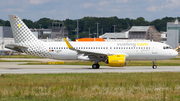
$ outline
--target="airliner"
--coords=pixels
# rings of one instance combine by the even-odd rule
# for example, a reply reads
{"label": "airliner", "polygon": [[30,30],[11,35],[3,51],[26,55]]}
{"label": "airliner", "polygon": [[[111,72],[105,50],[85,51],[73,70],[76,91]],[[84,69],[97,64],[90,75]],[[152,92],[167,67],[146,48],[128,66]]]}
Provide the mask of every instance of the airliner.
{"label": "airliner", "polygon": [[8,48],[16,51],[25,53],[29,55],[32,55],[40,57],[55,59],[62,60],[77,60],[94,61],[94,63],[92,66],[93,69],[99,69],[100,65],[98,64],[102,61],[113,67],[123,67],[125,66],[127,61],[134,60],[149,60],[153,61],[152,68],[155,69],[158,67],[154,64],[156,60],[161,60],[170,59],[178,56],[178,53],[169,46],[169,45],[157,42],[69,42],[65,37],[63,42],[45,42],[38,40],[24,23],[17,15],[9,15],[10,22],[15,42],[16,43],[6,45],[6,48]]}

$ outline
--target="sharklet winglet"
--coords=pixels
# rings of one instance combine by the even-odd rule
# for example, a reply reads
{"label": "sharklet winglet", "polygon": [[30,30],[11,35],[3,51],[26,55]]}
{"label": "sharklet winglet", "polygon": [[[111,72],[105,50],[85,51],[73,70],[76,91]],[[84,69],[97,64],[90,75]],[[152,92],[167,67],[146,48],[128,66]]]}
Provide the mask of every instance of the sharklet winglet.
{"label": "sharklet winglet", "polygon": [[69,49],[74,49],[70,43],[65,39],[67,38],[63,38],[67,45]]}

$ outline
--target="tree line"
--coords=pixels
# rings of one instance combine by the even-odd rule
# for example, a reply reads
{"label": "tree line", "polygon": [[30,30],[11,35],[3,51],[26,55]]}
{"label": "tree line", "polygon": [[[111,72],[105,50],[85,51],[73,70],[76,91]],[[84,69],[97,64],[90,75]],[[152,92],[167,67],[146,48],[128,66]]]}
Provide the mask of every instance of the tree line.
{"label": "tree line", "polygon": [[[115,16],[113,17],[85,17],[81,19],[78,19],[79,25],[79,38],[88,37],[89,37],[89,30],[90,28],[91,37],[92,37],[96,36],[97,30],[97,24],[95,23],[99,23],[98,26],[98,30],[99,35],[101,35],[106,32],[114,32],[114,24],[115,26],[115,31],[118,32],[124,31],[129,29],[133,26],[145,26],[154,25],[157,30],[160,31],[166,31],[167,22],[174,22],[176,18],[172,17],[165,17],[161,19],[157,19],[152,21],[147,21],[142,17],[138,17],[137,19],[123,18],[118,18]],[[67,19],[62,21],[58,20],[54,20],[49,18],[42,18],[37,21],[33,22],[33,21],[27,19],[23,19],[23,22],[30,28],[35,28],[37,29],[42,28],[46,29],[50,27],[52,22],[63,22],[66,29],[68,30],[69,34],[69,38],[73,40],[76,39],[77,24],[77,20]],[[5,21],[1,19],[0,20],[0,26],[10,26],[10,22],[9,21]],[[177,19],[179,19],[180,20],[179,16]]]}

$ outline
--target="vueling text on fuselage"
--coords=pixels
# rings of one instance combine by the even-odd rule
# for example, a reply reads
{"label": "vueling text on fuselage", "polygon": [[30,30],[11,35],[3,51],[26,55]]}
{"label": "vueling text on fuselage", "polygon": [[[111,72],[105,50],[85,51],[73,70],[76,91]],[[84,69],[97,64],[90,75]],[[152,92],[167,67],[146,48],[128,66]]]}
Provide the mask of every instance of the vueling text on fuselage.
{"label": "vueling text on fuselage", "polygon": [[117,46],[131,46],[135,47],[136,46],[148,46],[148,43],[136,43],[138,42],[134,43],[130,43],[126,42],[127,43],[117,43]]}

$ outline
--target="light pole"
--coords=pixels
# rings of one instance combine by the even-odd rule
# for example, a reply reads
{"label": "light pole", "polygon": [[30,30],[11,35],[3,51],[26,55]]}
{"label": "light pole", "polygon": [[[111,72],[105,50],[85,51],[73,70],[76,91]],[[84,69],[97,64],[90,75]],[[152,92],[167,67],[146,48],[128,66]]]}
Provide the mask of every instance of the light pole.
{"label": "light pole", "polygon": [[90,27],[89,29],[89,42],[90,40]]}
{"label": "light pole", "polygon": [[101,23],[96,23],[97,25],[97,39],[98,37],[98,24],[99,24]]}
{"label": "light pole", "polygon": [[113,25],[114,27],[114,34],[115,32],[115,26],[117,25]]}
{"label": "light pole", "polygon": [[64,37],[64,25],[63,27],[63,39]]}
{"label": "light pole", "polygon": [[39,24],[41,30],[41,26],[43,25]]}
{"label": "light pole", "polygon": [[78,26],[79,28],[78,23],[78,19],[77,22],[77,40],[79,36],[78,35],[78,31],[79,30]]}
{"label": "light pole", "polygon": [[102,36],[103,34],[103,27],[102,29]]}

